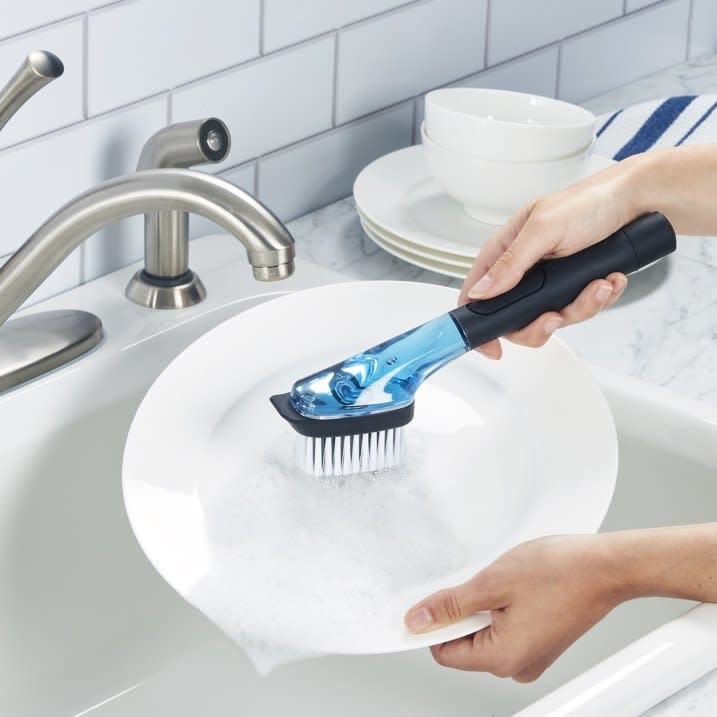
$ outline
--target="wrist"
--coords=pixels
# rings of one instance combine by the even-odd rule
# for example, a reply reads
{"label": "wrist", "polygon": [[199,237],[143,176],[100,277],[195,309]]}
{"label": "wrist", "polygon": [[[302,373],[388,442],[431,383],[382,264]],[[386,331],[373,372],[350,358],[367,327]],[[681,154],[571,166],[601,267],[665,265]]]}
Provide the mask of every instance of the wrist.
{"label": "wrist", "polygon": [[642,574],[646,562],[640,559],[640,536],[639,531],[621,531],[612,533],[601,533],[596,536],[594,562],[597,569],[601,571],[601,588],[603,598],[613,607],[619,604],[645,595],[646,576]]}
{"label": "wrist", "polygon": [[617,190],[620,194],[622,203],[626,208],[627,222],[648,212],[658,210],[659,202],[657,189],[654,185],[655,163],[659,158],[660,152],[655,151],[649,153],[634,155],[623,160],[619,164],[618,185]]}

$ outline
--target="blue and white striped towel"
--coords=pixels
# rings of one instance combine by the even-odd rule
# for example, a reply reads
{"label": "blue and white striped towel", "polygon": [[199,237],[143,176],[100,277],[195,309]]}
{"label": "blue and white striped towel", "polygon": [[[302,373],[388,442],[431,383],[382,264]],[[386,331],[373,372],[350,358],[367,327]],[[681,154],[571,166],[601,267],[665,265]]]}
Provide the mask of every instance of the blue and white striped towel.
{"label": "blue and white striped towel", "polygon": [[600,116],[597,123],[596,153],[619,160],[653,148],[676,146],[687,144],[717,143],[717,95],[706,94],[694,96],[678,96],[641,103],[622,110]]}

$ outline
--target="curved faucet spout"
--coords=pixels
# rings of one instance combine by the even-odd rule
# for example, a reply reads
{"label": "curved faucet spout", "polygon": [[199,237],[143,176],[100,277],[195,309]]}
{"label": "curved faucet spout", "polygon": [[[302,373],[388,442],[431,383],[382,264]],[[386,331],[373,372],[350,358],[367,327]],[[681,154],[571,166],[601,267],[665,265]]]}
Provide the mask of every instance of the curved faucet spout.
{"label": "curved faucet spout", "polygon": [[83,241],[109,223],[122,218],[159,210],[180,210],[197,213],[220,225],[236,237],[245,248],[256,279],[265,280],[285,278],[293,272],[294,242],[286,227],[258,200],[225,180],[190,170],[174,168],[139,172],[111,180],[76,197],[50,217],[22,246],[0,270],[0,326],[22,304],[45,278]]}

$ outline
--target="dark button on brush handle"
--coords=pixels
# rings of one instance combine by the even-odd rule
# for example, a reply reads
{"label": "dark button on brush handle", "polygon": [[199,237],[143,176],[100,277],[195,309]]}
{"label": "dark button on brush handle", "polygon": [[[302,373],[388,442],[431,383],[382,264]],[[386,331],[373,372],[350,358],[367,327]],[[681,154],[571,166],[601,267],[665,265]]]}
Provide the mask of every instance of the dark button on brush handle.
{"label": "dark button on brush handle", "polygon": [[559,311],[573,301],[591,281],[605,277],[614,272],[629,274],[673,252],[676,247],[675,233],[670,223],[662,214],[655,212],[639,217],[602,241],[575,254],[564,258],[542,261],[527,272],[521,281],[511,290],[491,299],[475,301],[452,311],[451,314],[472,348],[524,327],[547,311]]}

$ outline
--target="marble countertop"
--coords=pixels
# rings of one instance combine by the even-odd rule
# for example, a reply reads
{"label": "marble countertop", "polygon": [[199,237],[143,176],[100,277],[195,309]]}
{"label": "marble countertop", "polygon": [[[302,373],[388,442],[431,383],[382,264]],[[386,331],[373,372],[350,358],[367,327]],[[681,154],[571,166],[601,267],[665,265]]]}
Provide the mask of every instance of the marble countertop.
{"label": "marble countertop", "polygon": [[[644,380],[686,397],[699,400],[713,407],[717,417],[717,238],[680,237],[677,252],[666,261],[633,276],[624,295],[618,304],[587,323],[561,330],[559,334],[583,359],[595,365]],[[363,234],[351,197],[291,222],[290,228],[296,238],[298,255],[355,280],[381,279],[420,281],[458,287],[459,281],[417,268],[387,254]],[[586,107],[599,114],[647,100],[673,95],[717,92],[717,56],[709,56],[677,65],[585,102]],[[649,717],[670,717],[687,713],[697,716],[717,714],[717,675],[715,671],[682,690],[648,712]]]}

